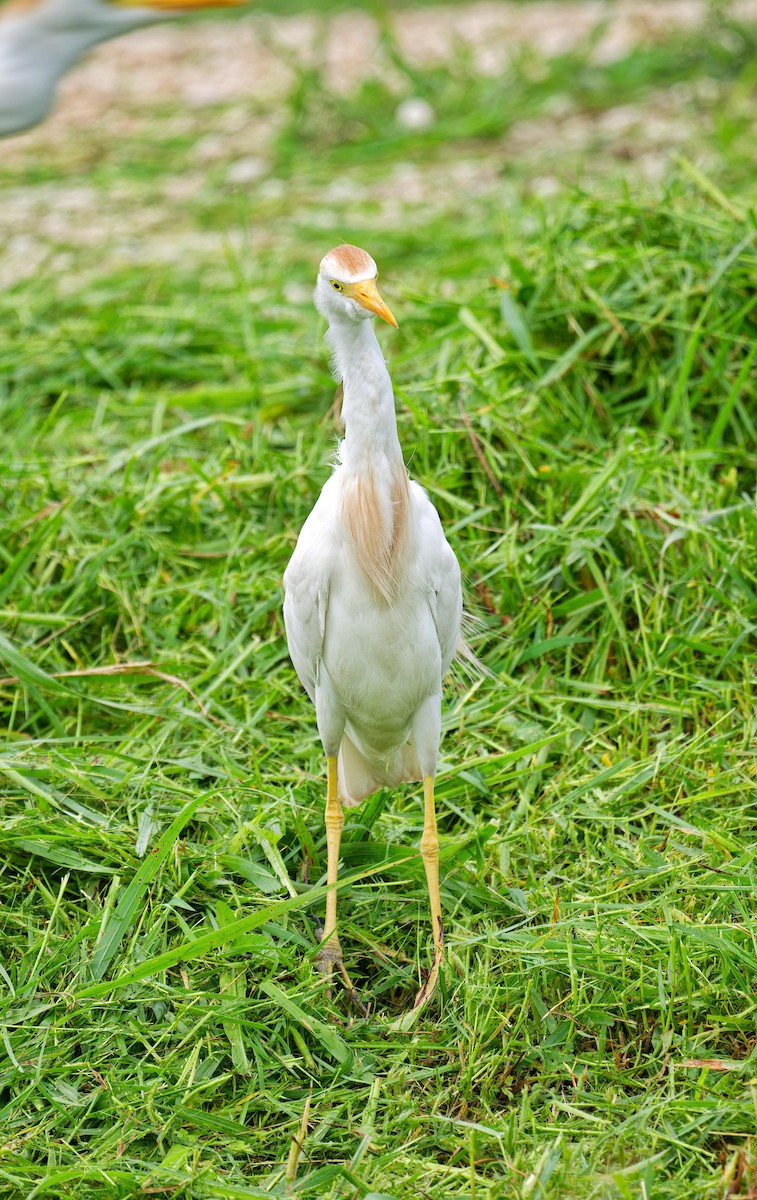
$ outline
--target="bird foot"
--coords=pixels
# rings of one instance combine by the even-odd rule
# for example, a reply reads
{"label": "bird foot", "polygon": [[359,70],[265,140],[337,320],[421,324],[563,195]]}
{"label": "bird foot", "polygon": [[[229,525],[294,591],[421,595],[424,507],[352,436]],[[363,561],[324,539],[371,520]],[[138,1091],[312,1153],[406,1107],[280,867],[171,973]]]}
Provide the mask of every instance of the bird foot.
{"label": "bird foot", "polygon": [[352,1005],[364,1016],[368,1016],[368,1010],[361,1000],[359,992],[353,983],[343,963],[341,947],[336,933],[332,933],[325,943],[321,945],[315,958],[315,967],[318,972],[326,976],[327,984],[326,992],[327,998],[331,999],[331,986],[335,968],[340,976],[347,992],[348,1002]]}
{"label": "bird foot", "polygon": [[408,1032],[415,1024],[420,1014],[434,994],[438,983],[439,974],[444,955],[443,944],[435,947],[434,958],[428,976],[417,993],[413,1007],[389,1024],[390,1032]]}

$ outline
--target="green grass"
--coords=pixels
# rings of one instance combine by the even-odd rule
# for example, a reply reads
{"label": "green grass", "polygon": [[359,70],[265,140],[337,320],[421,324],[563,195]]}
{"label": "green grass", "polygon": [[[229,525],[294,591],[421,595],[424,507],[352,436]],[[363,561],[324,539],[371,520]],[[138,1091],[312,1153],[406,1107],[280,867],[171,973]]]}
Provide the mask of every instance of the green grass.
{"label": "green grass", "polygon": [[[670,163],[659,186],[586,161],[579,180],[541,199],[516,161],[489,193],[380,201],[376,192],[412,153],[424,167],[497,153],[489,82],[452,74],[429,72],[411,81],[442,113],[434,138],[388,135],[375,162],[368,153],[389,97],[364,89],[362,126],[351,124],[357,101],[335,99],[314,76],[296,81],[271,170],[289,183],[285,194],[234,195],[214,176],[176,218],[189,231],[250,231],[165,264],[131,265],[117,251],[60,247],[69,257],[0,294],[0,705],[3,711],[0,951],[0,1197],[284,1197],[302,1197],[651,1200],[750,1196],[757,1173],[757,944],[757,763],[754,706],[757,619],[755,190],[746,140],[749,30],[724,64],[711,30],[686,36],[692,73],[718,81],[717,111],[699,119],[699,157]],[[313,964],[324,901],[323,761],[312,712],[288,661],[280,612],[282,571],[327,470],[336,435],[322,329],[306,295],[320,254],[342,236],[369,246],[401,329],[381,335],[396,386],[400,435],[412,474],[428,488],[462,564],[474,646],[489,673],[450,678],[438,802],[448,959],[439,995],[410,1036],[391,1034],[388,1023],[410,1003],[430,954],[417,789],[383,792],[347,814],[339,902],[342,948],[372,1010],[366,1019],[325,998]],[[506,80],[510,121],[542,111],[554,83],[582,106],[589,77],[600,109],[616,95],[639,104],[681,61],[679,40],[605,70],[560,63]],[[127,142],[89,165],[85,179],[98,189],[119,178],[147,206],[162,172],[182,170],[182,146],[169,161],[158,142],[130,167]],[[353,196],[321,195],[341,172],[358,188]],[[52,163],[78,162],[76,138]],[[309,1110],[299,1162],[289,1154]]]}

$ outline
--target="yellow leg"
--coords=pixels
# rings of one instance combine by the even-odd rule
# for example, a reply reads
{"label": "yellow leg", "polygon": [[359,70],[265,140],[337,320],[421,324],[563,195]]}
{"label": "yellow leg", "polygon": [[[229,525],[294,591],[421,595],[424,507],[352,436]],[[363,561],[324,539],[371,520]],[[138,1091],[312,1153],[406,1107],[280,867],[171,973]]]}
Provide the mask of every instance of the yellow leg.
{"label": "yellow leg", "polygon": [[425,1003],[432,995],[436,987],[444,952],[444,930],[442,918],[438,868],[439,860],[439,851],[434,798],[434,779],[428,775],[424,780],[424,829],[420,844],[420,849],[424,864],[429,895],[434,946],[434,955],[431,970],[427,979],[416,998],[415,1005]]}
{"label": "yellow leg", "polygon": [[391,1029],[395,1031],[405,1031],[411,1028],[420,1012],[435,991],[444,954],[444,930],[442,918],[438,871],[439,853],[434,796],[434,780],[430,775],[423,779],[424,789],[424,826],[420,847],[425,869],[429,896],[434,947],[433,961],[427,978],[417,995],[412,1009],[392,1023]]}
{"label": "yellow leg", "polygon": [[341,834],[344,822],[344,817],[338,794],[337,777],[337,759],[331,755],[327,760],[327,794],[325,814],[325,820],[327,839],[327,884],[331,889],[326,896],[326,915],[322,941],[323,945],[319,957],[324,971],[327,975],[330,983],[334,963],[341,960],[341,949],[336,931],[336,913],[337,895],[334,886],[337,881]]}
{"label": "yellow leg", "polygon": [[331,755],[327,759],[327,794],[325,814],[327,841],[327,885],[330,889],[326,898],[326,914],[321,946],[316,959],[317,968],[326,976],[329,990],[335,965],[339,971],[351,998],[359,1004],[359,997],[342,962],[341,948],[337,932],[337,895],[335,886],[337,882],[341,834],[344,822],[343,812],[338,793],[337,768],[337,758]]}

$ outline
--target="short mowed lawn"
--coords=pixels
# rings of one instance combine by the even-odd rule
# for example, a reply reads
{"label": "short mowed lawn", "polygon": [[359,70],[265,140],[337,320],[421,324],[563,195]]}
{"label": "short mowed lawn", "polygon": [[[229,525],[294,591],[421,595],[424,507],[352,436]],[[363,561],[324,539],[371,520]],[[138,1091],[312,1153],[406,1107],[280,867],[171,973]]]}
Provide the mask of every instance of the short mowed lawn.
{"label": "short mowed lawn", "polygon": [[[392,85],[431,102],[436,124],[418,132],[393,123],[397,98],[376,80],[345,96],[315,67],[296,75],[278,130],[270,173],[287,186],[229,189],[217,171],[181,210],[186,249],[159,262],[65,245],[0,295],[0,1007],[0,1197],[280,1197],[654,1200],[757,1195],[757,759],[754,705],[757,653],[757,271],[753,107],[756,32],[719,13],[708,25],[597,66],[589,48],[548,62],[515,61],[507,77],[480,77],[464,55],[444,68],[410,66],[394,53]],[[380,792],[346,816],[339,891],[340,941],[369,1013],[351,1011],[339,990],[329,999],[313,964],[325,901],[324,764],[313,713],[288,660],[281,614],[281,574],[334,455],[338,409],[310,289],[321,254],[343,239],[367,246],[401,328],[380,333],[395,384],[399,431],[409,469],[432,497],[463,569],[468,641],[479,662],[461,661],[446,681],[444,757],[437,790],[447,954],[441,987],[410,1035],[390,1032],[431,960],[418,787]],[[497,148],[506,126],[552,109],[555,93],[590,120],[619,103],[641,105],[672,84],[708,98],[690,110],[694,142],[650,179],[628,158],[554,157],[548,187]],[[126,187],[134,214],[188,149],[165,119],[152,143],[102,149],[91,161],[63,143],[54,161],[0,170],[0,187],[36,189],[68,174],[104,196]],[[421,201],[404,196],[394,169],[411,162],[434,181]],[[472,189],[439,189],[447,166],[468,159]],[[475,191],[477,164],[496,162],[493,186]]]}

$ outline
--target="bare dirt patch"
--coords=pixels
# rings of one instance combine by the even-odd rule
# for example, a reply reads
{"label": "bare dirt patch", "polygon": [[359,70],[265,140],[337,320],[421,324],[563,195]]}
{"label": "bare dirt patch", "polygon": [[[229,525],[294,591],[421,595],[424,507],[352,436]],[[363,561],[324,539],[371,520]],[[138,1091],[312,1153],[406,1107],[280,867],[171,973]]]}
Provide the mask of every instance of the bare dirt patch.
{"label": "bare dirt patch", "polygon": [[[153,27],[99,47],[61,86],[58,106],[43,135],[34,131],[5,143],[4,157],[22,152],[40,137],[64,135],[106,121],[115,135],[132,114],[172,101],[191,112],[227,102],[274,102],[292,86],[292,63],[322,63],[335,90],[348,91],[370,74],[387,69],[380,55],[380,30],[375,20],[365,12],[354,11],[328,17],[310,14],[276,18],[249,13],[238,19]],[[594,60],[607,63],[626,54],[633,46],[658,40],[704,21],[711,7],[706,0],[580,0],[561,2],[538,0],[528,4],[487,2],[396,12],[386,18],[404,56],[418,64],[444,63],[461,43],[471,49],[476,70],[493,75],[504,70],[514,51],[527,44],[546,57],[562,54],[583,44],[597,27],[602,30],[593,51]],[[738,19],[757,20],[757,0],[743,0],[732,9]]]}
{"label": "bare dirt patch", "polygon": [[[40,128],[0,143],[0,162],[7,176],[0,204],[0,281],[6,284],[42,268],[68,270],[71,252],[112,244],[140,257],[173,258],[185,253],[193,206],[209,188],[253,188],[275,200],[284,183],[272,177],[272,146],[298,67],[318,61],[335,91],[350,92],[369,74],[392,75],[381,48],[381,30],[373,18],[359,10],[325,18],[313,15],[272,18],[251,12],[235,19],[153,27],[100,47],[63,82],[55,112]],[[466,188],[479,196],[498,186],[503,163],[518,163],[532,178],[535,189],[550,192],[566,162],[606,161],[653,178],[663,172],[670,154],[696,135],[697,111],[717,99],[682,85],[651,95],[644,105],[620,106],[599,112],[577,112],[559,98],[545,115],[515,123],[488,147],[472,147],[468,158],[457,150],[448,163],[394,164],[383,184],[370,183],[370,193],[383,207],[376,220],[397,220],[403,205],[437,204],[450,189]],[[598,29],[592,55],[600,63],[623,57],[635,45],[652,42],[707,19],[707,0],[536,1],[527,5],[490,2],[398,12],[386,18],[403,56],[418,64],[444,63],[462,44],[470,50],[471,71],[497,76],[525,45],[546,58],[580,47]],[[127,171],[105,189],[84,182],[92,165],[112,162],[127,142],[147,148],[158,122],[162,136],[192,142],[173,172],[166,164],[143,183]],[[344,174],[319,199],[328,206],[360,201],[368,191],[359,174]],[[60,179],[29,183],[29,173],[42,163],[60,165]],[[757,0],[744,0],[733,9],[736,16],[757,20]],[[194,233],[195,250],[218,245],[218,235]]]}

